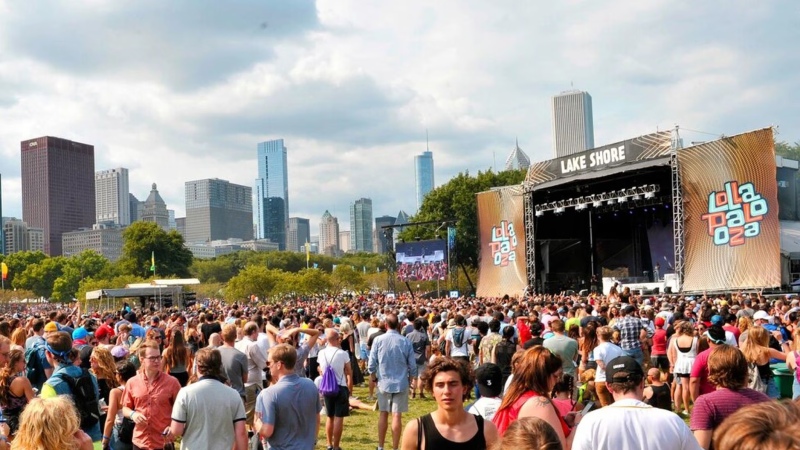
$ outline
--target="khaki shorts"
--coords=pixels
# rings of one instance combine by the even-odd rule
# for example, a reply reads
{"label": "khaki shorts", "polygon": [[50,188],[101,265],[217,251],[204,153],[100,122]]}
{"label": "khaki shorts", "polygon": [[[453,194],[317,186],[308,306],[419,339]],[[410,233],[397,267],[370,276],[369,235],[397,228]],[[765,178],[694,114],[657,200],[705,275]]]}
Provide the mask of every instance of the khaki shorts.
{"label": "khaki shorts", "polygon": [[378,409],[380,412],[403,413],[408,411],[409,397],[409,393],[407,389],[399,393],[386,393],[379,391],[378,394]]}
{"label": "khaki shorts", "polygon": [[260,385],[254,383],[253,385],[245,387],[245,397],[244,401],[245,405],[246,421],[247,425],[252,426],[254,421],[254,416],[256,400],[259,394],[262,389]]}

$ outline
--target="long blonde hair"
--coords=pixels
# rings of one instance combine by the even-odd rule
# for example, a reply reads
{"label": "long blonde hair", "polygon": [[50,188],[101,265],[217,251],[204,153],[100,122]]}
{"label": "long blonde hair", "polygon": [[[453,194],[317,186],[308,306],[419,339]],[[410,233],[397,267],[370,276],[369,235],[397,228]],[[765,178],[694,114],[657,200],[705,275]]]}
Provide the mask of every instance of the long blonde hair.
{"label": "long blonde hair", "polygon": [[115,361],[109,350],[104,347],[98,346],[93,349],[90,359],[96,361],[98,366],[97,370],[92,370],[98,379],[107,379],[106,383],[111,387],[115,387],[117,386]]}
{"label": "long blonde hair", "polygon": [[769,334],[767,330],[761,326],[752,326],[748,331],[747,338],[743,344],[742,351],[749,363],[758,363],[759,360],[763,360],[770,353],[769,344]]}
{"label": "long blonde hair", "polygon": [[20,425],[12,445],[13,450],[58,450],[74,448],[75,444],[74,434],[79,430],[80,420],[76,409],[69,397],[64,395],[51,398],[34,398],[24,409],[20,418]]}

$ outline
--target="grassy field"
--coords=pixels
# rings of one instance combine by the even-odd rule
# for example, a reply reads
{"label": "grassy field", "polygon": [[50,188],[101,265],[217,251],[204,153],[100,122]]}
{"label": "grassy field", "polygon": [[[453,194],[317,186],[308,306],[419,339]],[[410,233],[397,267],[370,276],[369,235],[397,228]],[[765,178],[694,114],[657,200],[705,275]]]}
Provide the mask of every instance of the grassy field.
{"label": "grassy field", "polygon": [[[340,445],[343,450],[375,450],[377,446],[378,413],[373,411],[353,410],[350,416],[345,419],[342,441]],[[431,412],[436,409],[436,404],[429,392],[426,399],[409,399],[409,412],[403,415],[403,427],[408,422]],[[326,449],[325,427],[326,417],[322,417],[318,448]],[[354,387],[354,395],[365,402],[368,395],[368,388]],[[391,450],[391,430],[388,430],[385,446],[385,450]]]}

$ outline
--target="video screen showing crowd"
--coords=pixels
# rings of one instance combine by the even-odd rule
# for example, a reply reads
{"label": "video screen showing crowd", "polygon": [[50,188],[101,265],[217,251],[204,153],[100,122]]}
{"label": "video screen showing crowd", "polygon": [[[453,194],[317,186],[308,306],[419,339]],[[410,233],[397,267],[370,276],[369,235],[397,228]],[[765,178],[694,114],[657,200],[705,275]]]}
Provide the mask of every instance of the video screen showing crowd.
{"label": "video screen showing crowd", "polygon": [[408,243],[399,243],[396,247],[396,259],[397,267],[396,272],[399,280],[404,282],[415,281],[425,281],[446,280],[449,267],[447,261],[446,242],[442,240],[433,240]]}

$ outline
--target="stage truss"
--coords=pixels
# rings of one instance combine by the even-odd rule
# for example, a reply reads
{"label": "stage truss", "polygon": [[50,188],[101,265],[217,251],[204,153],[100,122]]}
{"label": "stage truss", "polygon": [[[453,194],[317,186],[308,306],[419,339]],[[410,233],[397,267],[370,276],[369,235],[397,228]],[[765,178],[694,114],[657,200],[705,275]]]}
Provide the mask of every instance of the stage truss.
{"label": "stage truss", "polygon": [[681,146],[681,140],[679,134],[678,127],[673,131],[672,148],[670,155],[670,163],[672,175],[673,229],[674,259],[675,257],[675,273],[677,280],[678,292],[682,291],[684,270],[684,251],[685,247],[684,234],[684,221],[685,217],[683,199],[682,184],[678,159],[678,151]]}

